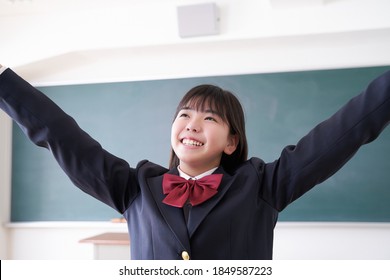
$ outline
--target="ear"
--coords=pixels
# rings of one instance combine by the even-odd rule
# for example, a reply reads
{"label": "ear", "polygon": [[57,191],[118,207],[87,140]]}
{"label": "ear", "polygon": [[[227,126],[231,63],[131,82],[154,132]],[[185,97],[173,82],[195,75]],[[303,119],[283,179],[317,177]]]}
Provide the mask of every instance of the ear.
{"label": "ear", "polygon": [[230,134],[228,140],[228,142],[224,150],[224,153],[228,155],[230,155],[235,151],[237,147],[239,142],[239,138],[238,135],[234,134],[235,135]]}

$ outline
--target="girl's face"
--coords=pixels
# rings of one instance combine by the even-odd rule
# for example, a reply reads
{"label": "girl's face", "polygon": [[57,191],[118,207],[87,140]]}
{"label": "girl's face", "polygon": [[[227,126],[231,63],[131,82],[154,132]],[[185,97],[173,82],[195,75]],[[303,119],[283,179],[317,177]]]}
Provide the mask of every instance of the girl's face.
{"label": "girl's face", "polygon": [[195,176],[200,174],[220,165],[221,158],[223,153],[230,155],[234,152],[237,146],[237,137],[229,133],[230,131],[228,124],[225,123],[218,114],[208,109],[204,111],[199,111],[187,107],[180,110],[172,125],[171,136],[171,145],[180,162],[180,169],[184,172],[191,176]]}

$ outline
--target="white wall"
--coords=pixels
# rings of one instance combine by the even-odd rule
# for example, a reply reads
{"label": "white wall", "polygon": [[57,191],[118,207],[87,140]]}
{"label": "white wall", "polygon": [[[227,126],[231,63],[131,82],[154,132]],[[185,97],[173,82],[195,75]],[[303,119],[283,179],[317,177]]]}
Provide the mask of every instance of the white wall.
{"label": "white wall", "polygon": [[[198,0],[31,0],[0,0],[0,63],[11,67],[34,85],[48,85],[157,79],[217,75],[287,71],[385,65],[390,65],[390,1],[386,0],[270,0],[216,0],[220,13],[220,35],[183,39],[179,37],[176,16],[176,6],[206,2]],[[281,224],[276,228],[275,249],[275,258],[312,258],[316,259],[337,258],[389,258],[390,231],[387,224]],[[39,235],[71,242],[87,237],[91,232],[91,227],[60,226],[56,223],[43,226],[28,224],[8,224],[9,220],[11,128],[10,122],[4,115],[0,115],[0,195],[1,203],[0,258],[73,258],[86,257],[85,252],[80,254],[80,244],[58,248],[53,244],[40,251],[31,247],[45,244]],[[99,233],[112,228],[102,225],[92,230]],[[363,248],[362,255],[355,254],[356,245]],[[350,235],[364,237],[351,240]],[[378,248],[374,253],[368,251],[373,247]],[[373,245],[365,247],[361,243]]]}
{"label": "white wall", "polygon": [[0,113],[0,170],[0,222],[2,226],[0,226],[0,259],[4,259],[9,256],[8,245],[8,236],[9,236],[7,228],[3,226],[5,222],[9,222],[10,218],[10,211],[11,189],[11,146],[11,121],[1,110]]}
{"label": "white wall", "polygon": [[[384,223],[300,223],[280,222],[275,229],[274,252],[274,260],[308,260],[312,259],[321,260],[371,260],[390,259],[390,244],[389,240],[390,224]],[[9,259],[26,260],[40,259],[47,260],[83,260],[94,259],[93,244],[79,243],[80,240],[105,232],[126,232],[126,225],[101,222],[38,222],[34,223],[16,223],[8,225],[9,235]]]}
{"label": "white wall", "polygon": [[[89,260],[94,259],[94,248],[92,243],[80,243],[81,240],[106,232],[127,232],[126,224],[105,222],[35,222],[33,223],[14,223],[6,225],[9,231],[9,241],[8,245],[9,249],[8,259],[27,260],[39,259],[44,260]],[[130,257],[130,248],[128,255]]]}
{"label": "white wall", "polygon": [[[322,5],[304,5],[314,0],[287,1],[283,0],[215,0],[220,10],[220,35],[181,39],[178,35],[178,26],[176,15],[176,6],[202,2],[206,0],[117,0],[113,1],[103,0],[53,0],[18,0],[12,1],[0,0],[0,45],[1,63],[12,67],[33,84],[55,84],[147,79],[189,76],[217,75],[243,73],[343,67],[390,64],[390,56],[388,52],[390,25],[388,14],[390,3],[386,0],[324,0]],[[271,3],[296,2],[295,7],[276,8]]]}

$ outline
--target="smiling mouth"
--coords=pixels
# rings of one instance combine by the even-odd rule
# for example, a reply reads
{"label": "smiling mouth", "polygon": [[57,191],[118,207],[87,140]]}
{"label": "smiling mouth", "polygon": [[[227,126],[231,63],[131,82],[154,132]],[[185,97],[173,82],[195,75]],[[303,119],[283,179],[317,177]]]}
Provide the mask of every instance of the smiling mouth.
{"label": "smiling mouth", "polygon": [[189,146],[202,146],[205,144],[194,140],[188,139],[184,139],[180,142],[182,142],[182,144]]}

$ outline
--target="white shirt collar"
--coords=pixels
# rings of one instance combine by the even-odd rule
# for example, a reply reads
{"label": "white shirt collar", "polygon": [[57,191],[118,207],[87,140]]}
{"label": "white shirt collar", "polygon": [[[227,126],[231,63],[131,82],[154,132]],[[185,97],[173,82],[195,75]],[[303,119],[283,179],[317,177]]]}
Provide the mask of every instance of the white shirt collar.
{"label": "white shirt collar", "polygon": [[179,176],[182,177],[187,180],[192,179],[197,180],[208,175],[211,175],[218,167],[213,168],[203,173],[196,176],[190,176],[182,171],[180,168],[180,166],[177,167],[179,174]]}

